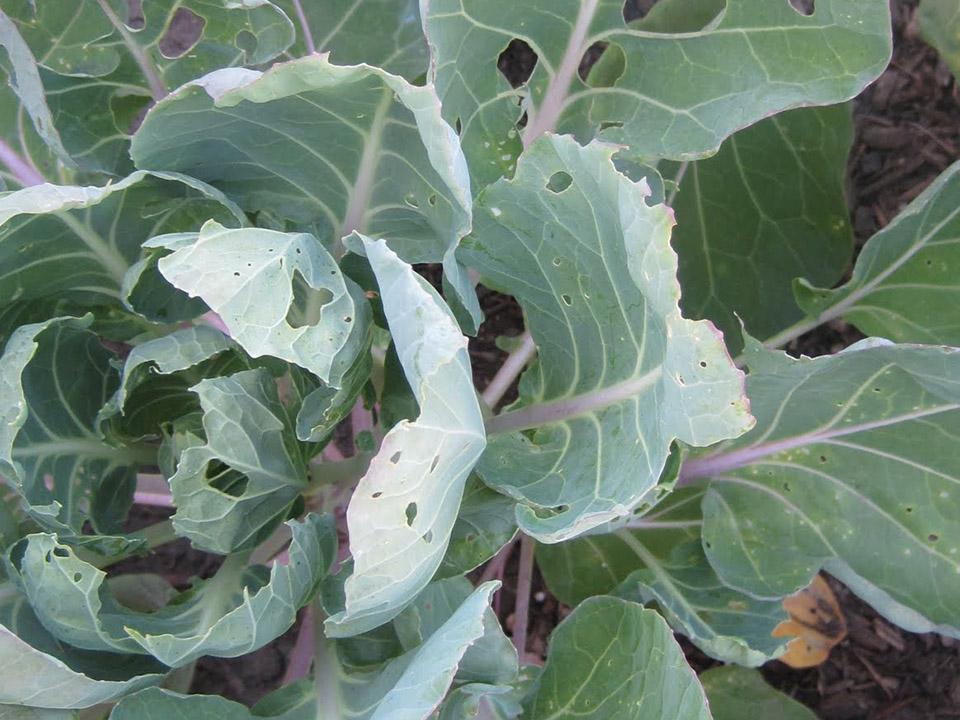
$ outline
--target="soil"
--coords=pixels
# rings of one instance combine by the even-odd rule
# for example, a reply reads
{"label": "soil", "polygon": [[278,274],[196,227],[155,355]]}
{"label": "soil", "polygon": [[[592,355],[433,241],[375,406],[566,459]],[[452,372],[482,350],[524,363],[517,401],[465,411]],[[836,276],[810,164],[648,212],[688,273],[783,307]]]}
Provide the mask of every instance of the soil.
{"label": "soil", "polygon": [[[848,199],[858,247],[886,224],[952,162],[960,159],[960,90],[945,64],[917,35],[914,18],[917,0],[891,0],[895,35],[895,55],[885,74],[854,101],[856,136],[849,164]],[[798,672],[774,660],[762,669],[769,682],[813,709],[823,720],[913,720],[960,717],[960,642],[932,634],[911,634],[896,628],[831,578],[848,626],[848,636],[820,667]],[[232,660],[205,658],[198,663],[191,690],[198,693],[220,694],[250,705],[279,684],[298,626],[255,654]],[[497,345],[498,337],[520,335],[524,326],[522,312],[512,298],[480,287],[480,301],[487,318],[479,336],[470,340],[470,351],[478,388],[482,390],[507,355]],[[184,588],[192,575],[209,576],[220,563],[215,557],[192,550],[184,540],[164,546],[150,556],[121,563],[113,572],[159,572]],[[544,657],[552,628],[570,611],[551,596],[535,572],[528,652]],[[786,350],[796,354],[816,355],[836,352],[861,337],[856,330],[839,320],[795,340]],[[531,73],[537,58],[525,43],[514,41],[500,59],[500,69],[516,85]],[[508,631],[512,627],[517,551],[506,565],[505,586],[496,599],[496,607]],[[717,664],[680,638],[691,664],[699,671]],[[626,0],[625,15],[630,19],[646,12],[656,0]],[[132,520],[137,526],[162,519],[164,514],[141,508]],[[582,72],[599,50],[593,49]],[[503,402],[516,397],[515,387]]]}

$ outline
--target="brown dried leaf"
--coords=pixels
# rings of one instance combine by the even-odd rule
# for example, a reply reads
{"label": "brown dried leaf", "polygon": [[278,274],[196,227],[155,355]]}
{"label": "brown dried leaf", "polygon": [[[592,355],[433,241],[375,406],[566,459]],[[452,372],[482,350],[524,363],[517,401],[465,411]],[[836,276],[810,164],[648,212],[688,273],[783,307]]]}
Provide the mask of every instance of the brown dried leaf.
{"label": "brown dried leaf", "polygon": [[786,653],[778,659],[795,669],[812,667],[824,663],[833,647],[843,640],[847,632],[846,622],[834,593],[822,576],[817,575],[809,586],[784,599],[783,606],[791,618],[779,624],[772,633],[774,637],[796,636],[788,645]]}

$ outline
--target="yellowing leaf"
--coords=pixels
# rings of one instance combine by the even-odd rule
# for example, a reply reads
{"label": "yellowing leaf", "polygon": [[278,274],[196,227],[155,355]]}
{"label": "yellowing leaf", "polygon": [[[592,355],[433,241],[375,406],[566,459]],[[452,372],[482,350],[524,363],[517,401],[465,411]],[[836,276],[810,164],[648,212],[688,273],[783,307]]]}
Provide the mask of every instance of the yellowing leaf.
{"label": "yellowing leaf", "polygon": [[782,600],[784,608],[791,618],[779,624],[771,634],[775,637],[795,636],[788,646],[785,654],[778,659],[795,669],[813,667],[825,661],[833,647],[844,639],[847,631],[845,619],[834,594],[822,575],[817,575],[809,586]]}

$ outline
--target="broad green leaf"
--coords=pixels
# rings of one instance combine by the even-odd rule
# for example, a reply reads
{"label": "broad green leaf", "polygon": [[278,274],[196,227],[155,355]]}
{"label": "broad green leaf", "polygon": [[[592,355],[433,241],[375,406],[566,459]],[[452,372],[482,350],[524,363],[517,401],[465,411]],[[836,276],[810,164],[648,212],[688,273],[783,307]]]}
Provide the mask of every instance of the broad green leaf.
{"label": "broad green leaf", "polygon": [[634,603],[610,597],[594,597],[580,604],[557,628],[551,637],[547,660],[537,691],[525,716],[533,720],[550,720],[575,717],[591,720],[710,720],[706,699],[694,672],[686,663],[682,652],[665,622],[657,613]]}
{"label": "broad green leaf", "polygon": [[[391,661],[381,668],[356,669],[342,665],[337,656],[337,646],[327,641],[321,643],[315,668],[327,674],[321,682],[303,681],[283,688],[269,695],[256,705],[251,715],[244,707],[220,698],[204,696],[183,696],[163,690],[148,690],[121,701],[111,716],[111,720],[165,720],[178,712],[203,720],[240,720],[257,717],[293,720],[339,719],[344,720],[427,720],[440,704],[454,679],[461,661],[472,645],[485,636],[483,617],[490,612],[489,599],[497,583],[487,583],[477,589],[423,645]],[[331,692],[317,697],[318,686]]]}
{"label": "broad green leaf", "polygon": [[313,236],[305,233],[284,233],[256,228],[228,229],[214,222],[207,222],[189,245],[182,234],[172,236],[171,248],[162,237],[152,239],[150,247],[168,247],[174,251],[159,260],[159,270],[170,283],[193,297],[199,297],[222,318],[232,338],[253,357],[274,356],[303,367],[334,388],[340,387],[344,375],[370,344],[370,309],[359,287],[341,273],[334,259]]}
{"label": "broad green leaf", "polygon": [[106,437],[127,437],[135,440],[150,435],[159,435],[160,424],[200,409],[196,396],[189,388],[207,374],[214,375],[243,368],[243,362],[236,362],[237,347],[220,331],[210,326],[198,325],[179,330],[136,346],[125,359],[118,387],[113,395],[101,409],[97,417],[97,428]]}
{"label": "broad green leaf", "polygon": [[0,720],[75,720],[79,716],[71,710],[55,710],[9,705],[0,705]]}
{"label": "broad green leaf", "polygon": [[[77,0],[68,4],[53,0],[11,0],[3,6],[38,61],[51,110],[65,147],[76,162],[87,169],[122,174],[131,170],[127,152],[130,133],[141,110],[176,87],[215,69],[236,65],[265,63],[285,50],[295,39],[292,23],[281,10],[265,0],[152,0],[142,6],[143,26],[130,25],[130,6],[125,0]],[[165,48],[164,42],[178,13],[189,12],[202,20],[197,40],[182,52]],[[190,34],[180,29],[181,40]]]}
{"label": "broad green leaf", "polygon": [[471,221],[469,176],[455,132],[442,120],[440,105],[432,86],[415,87],[398,77],[368,66],[333,66],[324,56],[312,56],[276,65],[264,73],[237,69],[216,72],[177,91],[150,111],[133,141],[132,154],[138,167],[181,171],[214,184],[247,210],[315,234],[327,247],[335,248],[354,230],[382,239],[407,263],[444,262],[446,283],[476,322],[480,312],[473,290],[453,255],[460,238],[469,231]]}
{"label": "broad green leaf", "polygon": [[960,163],[954,163],[888,225],[869,240],[858,257],[850,281],[835,290],[817,288],[804,281],[798,282],[796,290],[798,303],[812,319],[811,327],[841,316],[866,334],[886,337],[901,342],[960,345],[960,287],[957,283],[956,269],[960,260]]}
{"label": "broad green leaf", "polygon": [[41,185],[23,189],[0,197],[0,305],[62,301],[69,301],[72,307],[121,307],[121,289],[127,269],[139,259],[143,242],[155,234],[194,229],[211,217],[232,225],[246,223],[243,213],[215,189],[191,178],[175,174],[137,172],[121,181],[101,187],[84,187]]}
{"label": "broad green leaf", "polygon": [[922,0],[917,15],[917,23],[921,34],[928,43],[935,47],[947,63],[956,77],[960,80],[960,6],[953,0]]}
{"label": "broad green leaf", "polygon": [[[0,79],[4,80],[16,99],[7,95],[5,99],[10,105],[4,115],[5,123],[0,124],[0,135],[15,136],[22,142],[11,143],[15,148],[26,149],[27,142],[24,136],[30,130],[17,127],[23,120],[12,115],[5,115],[19,105],[35,131],[60,160],[69,165],[73,164],[64,148],[46,100],[38,66],[30,49],[17,30],[16,24],[0,9],[0,45],[6,52],[9,70],[0,66]],[[4,152],[2,163],[9,166],[9,159]],[[28,162],[28,154],[24,152],[23,161]]]}
{"label": "broad green leaf", "polygon": [[960,514],[954,501],[960,476],[955,440],[960,430],[960,351],[951,348],[895,345],[868,340],[834,356],[795,360],[781,353],[766,351],[751,339],[747,349],[748,391],[759,424],[752,432],[684,463],[680,482],[711,477],[710,488],[704,500],[704,546],[711,565],[725,584],[759,598],[780,598],[807,585],[821,567],[837,577],[890,620],[914,632],[934,631],[959,636],[956,608],[960,599]]}
{"label": "broad green leaf", "polygon": [[[599,138],[628,146],[633,156],[693,159],[711,154],[728,135],[763,118],[793,107],[832,104],[853,98],[885,68],[892,48],[887,0],[817,0],[816,12],[807,18],[792,8],[787,0],[729,0],[721,17],[702,30],[674,35],[660,34],[625,26],[621,0],[535,0],[519,4],[486,0],[423,0],[425,27],[433,55],[431,73],[449,122],[459,125],[474,180],[480,188],[510,170],[521,145],[517,126],[523,112],[528,119],[522,131],[526,146],[545,132],[573,133],[581,141]],[[513,38],[524,40],[537,55],[537,63],[525,91],[514,91],[497,69],[498,57]],[[582,59],[594,43],[608,43],[605,54],[614,57],[618,72],[585,83],[577,73]]]}
{"label": "broad green leaf", "polygon": [[465,574],[475,569],[493,556],[516,535],[517,525],[514,513],[514,500],[490,489],[474,477],[467,485],[456,522],[452,531],[449,547],[438,572],[438,576],[445,577]]}
{"label": "broad green leaf", "polygon": [[203,412],[203,428],[206,444],[191,444],[181,453],[175,473],[169,480],[177,512],[172,518],[178,535],[189,537],[194,546],[212,552],[225,554],[251,548],[266,538],[286,517],[291,507],[307,485],[307,471],[301,449],[297,446],[292,413],[279,400],[276,380],[265,369],[254,369],[223,377],[204,379],[190,389],[198,396]]}
{"label": "broad green leaf", "polygon": [[777,115],[728,137],[715,157],[680,166],[675,174],[681,186],[670,202],[679,220],[672,239],[680,260],[679,269],[685,315],[713,320],[724,333],[728,346],[739,341],[740,320],[754,337],[767,338],[804,316],[793,298],[793,280],[800,276],[823,286],[839,281],[849,261],[854,242],[844,195],[847,156],[854,136],[849,105],[822,108],[806,108]]}
{"label": "broad green leaf", "polygon": [[[305,387],[306,393],[297,416],[296,425],[298,438],[303,441],[325,444],[333,435],[339,423],[349,415],[357,400],[370,378],[372,363],[371,355],[366,347],[349,370],[345,373],[341,381],[341,388],[319,385],[303,380],[310,387]],[[364,312],[369,313],[368,307],[363,307]]]}
{"label": "broad green leaf", "polygon": [[524,308],[527,324],[540,353],[538,361],[521,379],[519,401],[486,424],[492,438],[477,470],[486,484],[521,501],[516,513],[521,529],[544,542],[559,542],[626,515],[653,494],[675,438],[700,447],[741,434],[753,425],[739,372],[734,367],[716,330],[707,322],[682,319],[676,257],[669,244],[672,215],[664,205],[648,207],[646,183],[635,184],[615,170],[610,158],[617,148],[596,143],[583,148],[567,136],[549,136],[535,143],[521,158],[514,180],[501,180],[478,196],[475,231],[464,244],[463,259],[480,271],[484,284],[513,295]]}
{"label": "broad green leaf", "polygon": [[466,480],[485,445],[483,420],[473,385],[466,341],[449,311],[433,288],[382,242],[360,236],[363,248],[377,279],[392,338],[421,412],[414,421],[401,421],[389,431],[350,500],[347,516],[354,570],[345,585],[346,609],[325,621],[328,634],[337,637],[359,634],[392,619],[426,586],[443,560],[457,517]]}
{"label": "broad green leaf", "polygon": [[[329,52],[331,61],[339,65],[368,64],[414,81],[426,72],[428,61],[428,52],[421,24],[418,0],[326,0],[322,2],[310,1],[276,0],[275,4],[282,8],[298,27],[298,41],[292,49],[297,55],[305,55],[312,51],[319,53]],[[307,31],[310,35],[309,44],[306,39]],[[299,15],[298,3],[303,14]]]}
{"label": "broad green leaf", "polygon": [[[110,364],[112,355],[89,328],[91,317],[81,318],[59,318],[36,324],[23,325],[14,332],[0,361],[0,472],[23,499],[29,515],[45,529],[59,533],[65,543],[87,545],[99,552],[112,554],[140,541],[118,537],[133,497],[137,465],[155,463],[156,451],[146,446],[111,447],[94,432],[98,410],[117,387],[117,376]],[[84,523],[89,522],[95,534],[84,534]]]}
{"label": "broad green leaf", "polygon": [[[101,703],[114,701],[125,695],[160,682],[167,668],[146,658],[97,653],[77,649],[61,643],[47,632],[21,597],[4,600],[0,606],[0,666],[3,670],[3,681],[0,685],[0,703],[56,709],[85,708]],[[10,590],[6,585],[2,591]]]}
{"label": "broad green leaf", "polygon": [[626,599],[655,604],[676,632],[682,633],[707,654],[722,661],[757,666],[782,653],[788,641],[772,637],[771,632],[788,617],[779,600],[758,600],[725,587],[719,580],[708,563],[700,543],[702,488],[684,488],[668,496],[652,513],[614,533],[590,536],[557,545],[540,545],[537,550],[538,565],[550,589],[560,601],[573,606],[593,595],[616,594]]}
{"label": "broad green leaf", "polygon": [[28,536],[15,550],[11,564],[19,570],[17,580],[43,625],[58,638],[80,648],[117,652],[148,653],[166,665],[178,668],[202,656],[235,657],[254,651],[283,634],[295,622],[297,610],[311,600],[336,554],[336,534],[331,517],[309,514],[303,522],[290,522],[293,535],[287,566],[275,563],[265,583],[265,567],[246,567],[247,555],[231,555],[212,579],[200,582],[157,612],[138,612],[121,605],[104,582],[106,574],[83,562],[51,535],[36,534]]}
{"label": "broad green leaf", "polygon": [[757,671],[732,666],[711,668],[700,675],[700,681],[707,696],[713,720],[740,720],[745,717],[758,718],[776,718],[780,720],[816,720],[816,716],[811,710],[795,700],[768,685]]}

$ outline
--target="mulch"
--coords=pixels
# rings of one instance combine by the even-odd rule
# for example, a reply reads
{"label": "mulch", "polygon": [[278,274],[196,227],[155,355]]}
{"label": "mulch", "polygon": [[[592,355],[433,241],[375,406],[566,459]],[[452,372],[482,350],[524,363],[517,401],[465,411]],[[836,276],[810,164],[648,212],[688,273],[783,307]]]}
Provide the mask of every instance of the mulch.
{"label": "mulch", "polygon": [[[848,199],[858,246],[884,226],[950,164],[960,158],[960,90],[945,64],[918,36],[913,18],[918,0],[891,0],[895,34],[895,54],[889,69],[854,102],[856,137],[849,165]],[[891,625],[837,581],[830,579],[848,623],[848,636],[820,667],[798,672],[774,660],[761,670],[770,683],[813,709],[822,720],[913,720],[960,717],[960,642],[933,634],[910,634]],[[198,662],[191,692],[218,694],[249,704],[279,685],[298,626],[255,654],[232,660],[205,658]],[[523,328],[523,313],[513,299],[480,287],[480,301],[487,318],[479,336],[469,341],[477,386],[482,389],[506,356],[497,345],[497,337],[519,335]],[[146,559],[129,560],[112,572],[159,572],[183,587],[191,575],[209,576],[218,566],[217,558],[191,550],[184,540],[164,547]],[[569,610],[552,598],[536,572],[531,607],[529,652],[545,656],[549,634]],[[839,320],[799,338],[787,348],[791,353],[813,355],[836,352],[862,336],[853,328]],[[501,58],[500,68],[515,85],[529,75],[537,58],[528,47],[515,41]],[[506,629],[511,629],[516,557],[506,566],[505,583],[497,604]],[[699,671],[716,664],[680,638],[691,664]],[[655,0],[627,0],[625,12],[630,18],[648,10]],[[155,521],[160,516],[143,509],[133,521],[140,525]],[[517,396],[514,388],[504,401]]]}

